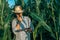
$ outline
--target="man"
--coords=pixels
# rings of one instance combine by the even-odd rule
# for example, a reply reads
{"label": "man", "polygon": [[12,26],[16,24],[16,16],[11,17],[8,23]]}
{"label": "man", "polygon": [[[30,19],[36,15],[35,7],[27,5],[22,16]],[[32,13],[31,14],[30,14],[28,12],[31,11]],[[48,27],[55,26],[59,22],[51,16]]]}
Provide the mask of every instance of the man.
{"label": "man", "polygon": [[22,6],[15,6],[14,11],[12,11],[16,14],[17,18],[13,19],[12,24],[12,30],[13,32],[16,36],[16,40],[30,40],[30,32],[33,32],[34,28],[29,17],[25,16],[23,16],[23,11],[21,7]]}

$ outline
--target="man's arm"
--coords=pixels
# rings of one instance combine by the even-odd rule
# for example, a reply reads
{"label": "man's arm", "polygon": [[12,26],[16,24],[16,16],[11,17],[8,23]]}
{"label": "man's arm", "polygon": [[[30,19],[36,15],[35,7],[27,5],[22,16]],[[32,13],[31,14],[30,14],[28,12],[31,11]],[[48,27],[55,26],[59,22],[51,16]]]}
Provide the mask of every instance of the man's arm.
{"label": "man's arm", "polygon": [[[20,25],[17,25],[17,22],[15,18],[12,22],[12,30],[14,34],[19,33],[15,31],[17,30],[18,29],[20,28],[18,26]],[[17,26],[17,27],[16,28],[16,26]]]}
{"label": "man's arm", "polygon": [[33,32],[34,31],[34,27],[32,23],[30,17],[29,19],[29,23],[30,29],[29,30]]}

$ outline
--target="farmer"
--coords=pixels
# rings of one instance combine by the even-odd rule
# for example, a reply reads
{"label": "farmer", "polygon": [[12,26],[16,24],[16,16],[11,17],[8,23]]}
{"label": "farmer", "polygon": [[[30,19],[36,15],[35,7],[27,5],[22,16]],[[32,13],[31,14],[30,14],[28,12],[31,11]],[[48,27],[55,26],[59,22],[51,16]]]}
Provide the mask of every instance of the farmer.
{"label": "farmer", "polygon": [[33,32],[34,28],[29,17],[25,16],[23,16],[23,12],[24,12],[22,9],[22,7],[18,5],[19,6],[15,6],[14,8],[14,12],[13,10],[14,14],[16,14],[17,17],[13,19],[12,24],[12,30],[15,35],[16,35],[16,39],[14,40],[30,40],[30,33]]}

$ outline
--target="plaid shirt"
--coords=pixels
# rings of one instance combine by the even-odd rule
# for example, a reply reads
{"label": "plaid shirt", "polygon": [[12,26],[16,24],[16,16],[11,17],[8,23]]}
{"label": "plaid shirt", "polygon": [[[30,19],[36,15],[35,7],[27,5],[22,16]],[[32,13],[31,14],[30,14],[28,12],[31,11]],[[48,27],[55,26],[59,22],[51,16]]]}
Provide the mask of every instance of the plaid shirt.
{"label": "plaid shirt", "polygon": [[31,22],[30,18],[26,16],[22,16],[23,21],[21,22],[20,22],[15,18],[12,22],[12,30],[13,32],[16,36],[16,40],[30,40],[30,32],[21,31],[17,32],[16,33],[16,29],[17,31],[16,26],[18,22],[20,25],[20,29],[22,29],[22,30],[26,28],[31,28],[33,32],[34,28],[34,27],[32,23]]}

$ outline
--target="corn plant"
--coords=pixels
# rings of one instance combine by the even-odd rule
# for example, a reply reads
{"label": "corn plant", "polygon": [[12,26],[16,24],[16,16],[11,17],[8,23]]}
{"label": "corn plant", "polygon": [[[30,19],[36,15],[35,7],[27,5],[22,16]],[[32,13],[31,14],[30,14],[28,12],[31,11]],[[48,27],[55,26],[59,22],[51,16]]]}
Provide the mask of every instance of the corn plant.
{"label": "corn plant", "polygon": [[[29,16],[32,19],[32,22],[34,26],[34,32],[33,32],[33,40],[58,40],[58,38],[60,38],[59,36],[60,36],[60,29],[59,29],[60,28],[60,3],[59,3],[60,1],[59,0],[28,0],[27,4],[25,4],[24,0],[17,0],[17,1],[15,1],[15,3],[16,5],[21,5],[25,9],[24,11],[25,11],[26,14],[23,14]],[[12,12],[11,12],[11,8],[8,7],[9,6],[8,3],[6,2],[6,0],[0,0],[0,31],[1,32],[0,35],[2,35],[0,36],[0,40],[13,40],[11,39],[12,36],[11,36],[10,28],[11,26],[10,26],[10,23],[12,19],[13,19]],[[48,37],[46,37],[47,35]],[[39,34],[39,35],[38,35]],[[59,36],[58,35],[59,35]],[[38,37],[38,38],[37,38]],[[60,39],[59,40],[60,40]]]}
{"label": "corn plant", "polygon": [[[11,37],[10,33],[11,34],[9,29],[10,29],[9,23],[10,21],[11,16],[9,15],[12,15],[8,13],[10,13],[9,9],[10,10],[6,1],[7,0],[0,0],[1,4],[0,2],[0,20],[1,18],[0,22],[0,26],[2,31],[1,35],[2,33],[2,38],[0,40],[11,40],[11,39],[10,35]],[[7,12],[7,10],[8,10],[8,11]]]}

